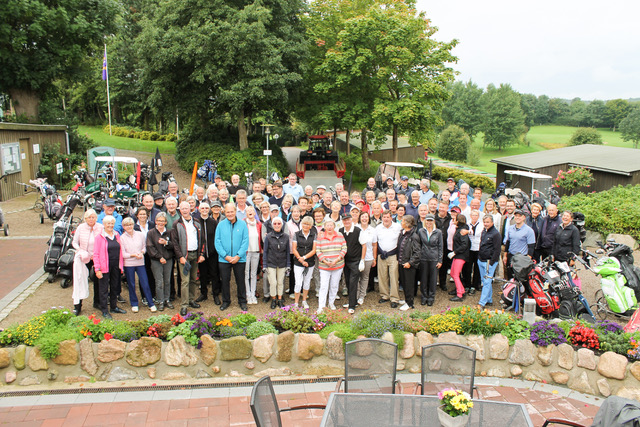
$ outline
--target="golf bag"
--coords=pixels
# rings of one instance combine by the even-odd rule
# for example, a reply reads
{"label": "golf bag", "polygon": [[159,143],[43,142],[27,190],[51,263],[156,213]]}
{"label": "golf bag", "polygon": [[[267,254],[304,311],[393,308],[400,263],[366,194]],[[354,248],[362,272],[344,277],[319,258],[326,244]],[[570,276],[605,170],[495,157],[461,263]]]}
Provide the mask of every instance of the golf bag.
{"label": "golf bag", "polygon": [[73,266],[76,249],[70,248],[65,252],[60,257],[58,261],[58,274],[64,279],[60,286],[63,288],[67,288],[72,284],[73,274]]}
{"label": "golf bag", "polygon": [[158,191],[164,195],[168,194],[168,187],[170,182],[175,182],[175,178],[173,176],[172,172],[163,172],[161,176],[161,180],[159,184]]}
{"label": "golf bag", "polygon": [[56,191],[55,187],[51,186],[47,189],[47,195],[44,200],[44,210],[48,218],[54,221],[59,220],[62,216],[63,212],[62,208],[63,204],[59,194]]}
{"label": "golf bag", "polygon": [[608,255],[617,259],[620,263],[621,271],[627,281],[627,286],[631,288],[635,293],[636,299],[640,299],[640,269],[634,265],[634,259],[632,250],[629,246],[622,244],[618,244]]}
{"label": "golf bag", "polygon": [[68,250],[71,245],[71,220],[60,220],[54,224],[53,233],[49,241],[49,245],[44,257],[44,269],[49,275],[48,281],[52,283],[58,271],[58,263],[62,255]]}

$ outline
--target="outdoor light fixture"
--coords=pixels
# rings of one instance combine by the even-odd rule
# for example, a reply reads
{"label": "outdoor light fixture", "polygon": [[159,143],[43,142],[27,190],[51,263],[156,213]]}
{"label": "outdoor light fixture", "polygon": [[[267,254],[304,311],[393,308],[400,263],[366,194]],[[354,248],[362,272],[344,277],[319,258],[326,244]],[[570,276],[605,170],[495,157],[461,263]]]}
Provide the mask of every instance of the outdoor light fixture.
{"label": "outdoor light fixture", "polygon": [[536,304],[535,299],[529,298],[524,298],[523,316],[523,320],[527,322],[531,325],[535,323],[535,319],[536,313],[535,314]]}

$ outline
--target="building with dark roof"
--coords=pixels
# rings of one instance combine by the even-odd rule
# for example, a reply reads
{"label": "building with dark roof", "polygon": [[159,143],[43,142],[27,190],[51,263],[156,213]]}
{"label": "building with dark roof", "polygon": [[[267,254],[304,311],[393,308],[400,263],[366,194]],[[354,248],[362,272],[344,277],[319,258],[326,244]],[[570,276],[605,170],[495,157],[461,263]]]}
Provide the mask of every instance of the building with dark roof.
{"label": "building with dark roof", "polygon": [[[590,192],[607,190],[618,185],[633,185],[640,184],[640,150],[602,145],[596,145],[586,144],[505,157],[493,159],[490,161],[497,164],[496,183],[507,182],[511,179],[504,171],[513,170],[532,172],[549,175],[555,179],[560,170],[567,170],[573,167],[581,167],[588,168],[594,176],[594,181],[589,188],[581,188],[576,191]],[[518,177],[518,187],[524,189],[531,189],[531,178]],[[543,192],[546,189],[538,188]]]}

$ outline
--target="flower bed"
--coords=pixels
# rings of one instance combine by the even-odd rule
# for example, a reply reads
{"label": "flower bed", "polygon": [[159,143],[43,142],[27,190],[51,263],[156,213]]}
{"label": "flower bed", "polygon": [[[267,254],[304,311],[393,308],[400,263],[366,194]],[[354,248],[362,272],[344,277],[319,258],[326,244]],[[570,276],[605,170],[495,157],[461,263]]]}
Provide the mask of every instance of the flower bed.
{"label": "flower bed", "polygon": [[592,325],[571,321],[564,321],[557,323],[541,320],[530,326],[518,316],[501,310],[480,310],[468,307],[457,307],[438,313],[415,311],[409,315],[405,314],[388,315],[368,310],[351,317],[343,309],[318,315],[311,311],[291,305],[271,312],[260,319],[249,313],[244,313],[228,318],[217,314],[209,315],[202,312],[191,312],[185,316],[163,314],[140,321],[129,321],[101,320],[94,315],[74,317],[70,310],[63,307],[53,308],[21,324],[14,325],[0,332],[0,346],[16,346],[21,344],[38,347],[44,359],[51,359],[59,355],[59,343],[68,340],[79,341],[86,337],[95,342],[113,339],[129,342],[145,337],[154,337],[168,342],[181,335],[186,342],[197,348],[202,347],[202,338],[205,334],[218,340],[242,335],[252,340],[264,335],[289,331],[296,333],[317,333],[325,340],[332,332],[345,343],[360,336],[379,338],[386,332],[390,332],[401,350],[404,345],[404,337],[406,333],[416,334],[421,331],[427,332],[434,336],[447,332],[454,332],[460,335],[478,335],[489,337],[498,334],[504,335],[512,346],[518,339],[529,339],[537,346],[559,345],[567,342],[577,348],[589,348],[599,353],[609,351],[623,355],[630,360],[640,360],[640,333],[625,333],[618,324],[608,321],[602,321]]}

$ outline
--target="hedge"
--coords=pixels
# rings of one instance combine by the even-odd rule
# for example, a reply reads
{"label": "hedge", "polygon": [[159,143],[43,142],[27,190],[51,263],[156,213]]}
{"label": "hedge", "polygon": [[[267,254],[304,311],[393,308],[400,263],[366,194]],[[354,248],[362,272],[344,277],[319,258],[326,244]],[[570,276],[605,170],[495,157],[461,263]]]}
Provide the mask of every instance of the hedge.
{"label": "hedge", "polygon": [[[154,131],[139,131],[125,127],[111,126],[111,131],[112,135],[116,136],[132,138],[150,141],[177,141],[177,137],[174,133],[160,134]],[[108,133],[110,132],[109,125],[107,125],[103,128],[103,132]]]}
{"label": "hedge", "polygon": [[496,186],[492,179],[488,178],[488,177],[465,172],[459,169],[440,166],[434,166],[432,172],[432,178],[436,180],[445,182],[450,177],[454,178],[456,182],[461,179],[468,183],[472,188],[481,187],[485,193],[493,193]]}

